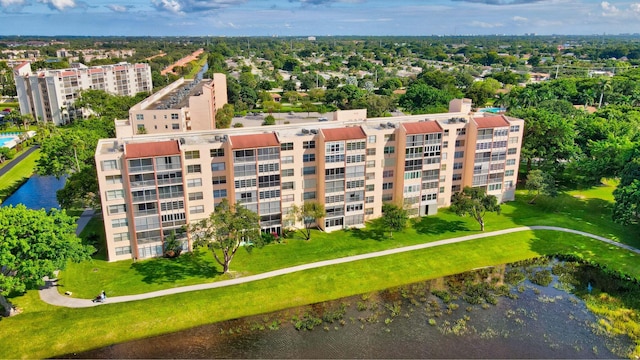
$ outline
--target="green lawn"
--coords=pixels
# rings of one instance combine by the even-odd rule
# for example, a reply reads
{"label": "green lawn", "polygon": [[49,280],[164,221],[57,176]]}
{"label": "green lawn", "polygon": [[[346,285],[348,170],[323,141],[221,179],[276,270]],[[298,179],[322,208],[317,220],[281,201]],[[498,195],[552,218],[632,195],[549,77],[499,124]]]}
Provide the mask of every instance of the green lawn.
{"label": "green lawn", "polygon": [[0,176],[0,202],[7,198],[11,194],[34,173],[36,162],[40,156],[40,150],[36,150],[24,159],[17,165],[2,176]]}
{"label": "green lawn", "polygon": [[[0,347],[0,358],[46,357],[98,347],[128,340],[186,329],[194,326],[362,293],[457,273],[474,268],[511,262],[542,255],[564,253],[595,261],[640,280],[640,256],[595,240],[571,234],[548,231],[527,231],[311,270],[231,287],[182,294],[123,304],[109,304],[87,309],[69,309],[50,306],[39,301],[36,290],[10,300],[25,310],[21,315],[0,320],[0,342],[12,345]],[[298,264],[477,233],[478,224],[443,210],[436,216],[421,219],[391,239],[374,227],[328,234],[315,232],[310,242],[296,238],[247,253],[241,250],[231,264],[234,276],[251,274]],[[91,297],[103,289],[112,296],[135,293],[223,279],[207,253],[198,253],[175,260],[157,259],[133,263],[129,261],[110,263],[101,260],[71,265],[61,276],[61,291],[69,290],[82,297]],[[491,215],[486,219],[488,231],[524,225],[553,225],[579,229],[614,238],[638,247],[638,227],[624,228],[612,223],[609,216],[611,202],[593,197],[614,189],[610,186],[567,194],[553,200],[541,200],[535,205],[529,205],[525,196],[520,195],[517,201],[505,205],[503,215]],[[100,221],[90,224],[99,231]]]}

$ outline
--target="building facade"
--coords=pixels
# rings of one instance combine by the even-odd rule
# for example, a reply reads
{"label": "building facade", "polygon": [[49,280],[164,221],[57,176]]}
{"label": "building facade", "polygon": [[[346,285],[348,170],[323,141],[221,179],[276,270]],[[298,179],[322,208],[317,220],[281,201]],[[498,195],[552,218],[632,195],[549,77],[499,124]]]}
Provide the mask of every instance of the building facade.
{"label": "building facade", "polygon": [[380,217],[383,203],[390,202],[405,207],[412,216],[433,215],[441,207],[450,206],[452,194],[467,186],[482,187],[501,201],[513,200],[525,121],[504,116],[473,116],[459,106],[452,106],[451,113],[354,120],[344,120],[253,128],[225,129],[173,134],[143,135],[100,140],[95,156],[97,165],[108,251],[109,261],[162,255],[164,237],[174,233],[182,240],[184,249],[191,249],[190,238],[182,230],[184,225],[207,217],[224,197],[232,203],[238,202],[259,214],[262,231],[280,233],[283,227],[301,225],[292,223],[287,215],[294,204],[302,205],[306,201],[317,201],[325,205],[327,215],[316,224],[325,231],[364,225],[366,221]]}
{"label": "building facade", "polygon": [[73,110],[73,104],[79,97],[80,91],[89,89],[98,90],[103,90],[111,94],[133,96],[141,92],[151,92],[153,88],[149,64],[130,64],[126,63],[89,67],[79,64],[78,67],[59,70],[46,70],[33,72],[30,63],[26,62],[14,68],[14,77],[21,114],[32,114],[38,121],[52,122],[57,125],[64,124],[74,117],[83,115]]}
{"label": "building facade", "polygon": [[132,107],[129,111],[129,124],[131,128],[132,134],[149,134],[178,133],[195,130],[215,130],[215,113],[227,103],[226,75],[215,73],[212,79],[192,80],[181,78]]}

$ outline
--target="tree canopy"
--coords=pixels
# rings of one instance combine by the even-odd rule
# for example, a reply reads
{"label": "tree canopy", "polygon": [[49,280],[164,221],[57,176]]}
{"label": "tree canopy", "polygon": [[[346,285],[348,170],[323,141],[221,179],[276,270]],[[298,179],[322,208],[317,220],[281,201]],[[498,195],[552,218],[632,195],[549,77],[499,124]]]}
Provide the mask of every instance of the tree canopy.
{"label": "tree canopy", "polygon": [[316,224],[319,219],[324,217],[326,213],[324,205],[318,202],[312,201],[305,201],[303,205],[301,206],[294,204],[291,209],[289,215],[290,218],[295,221],[302,222],[305,228],[299,230],[302,233],[306,240],[310,240],[311,236],[311,230],[312,226]]}
{"label": "tree canopy", "polygon": [[229,271],[231,261],[239,248],[243,245],[249,250],[254,246],[262,246],[262,238],[260,235],[259,218],[258,214],[246,208],[239,203],[231,205],[225,197],[215,208],[215,211],[207,218],[192,224],[188,227],[194,239],[193,243],[195,247],[207,247],[212,253],[214,258],[223,268],[224,274]]}
{"label": "tree canopy", "polygon": [[482,232],[485,228],[484,218],[487,212],[495,212],[500,214],[501,208],[495,196],[486,194],[486,192],[483,188],[466,186],[461,192],[454,193],[452,200],[451,210],[460,216],[468,215],[478,222]]}
{"label": "tree canopy", "polygon": [[12,308],[5,297],[14,292],[19,293],[43,284],[42,277],[47,276],[52,276],[55,270],[64,269],[68,261],[77,261],[88,259],[94,249],[89,246],[82,245],[79,238],[75,235],[76,227],[75,219],[62,211],[54,209],[49,211],[28,209],[24,205],[0,207],[0,304],[5,308],[5,315],[10,315]]}
{"label": "tree canopy", "polygon": [[393,238],[393,232],[396,231],[397,232],[403,230],[406,226],[408,215],[406,210],[394,204],[388,203],[384,203],[382,209],[382,219],[381,221],[384,226],[389,232],[389,236]]}

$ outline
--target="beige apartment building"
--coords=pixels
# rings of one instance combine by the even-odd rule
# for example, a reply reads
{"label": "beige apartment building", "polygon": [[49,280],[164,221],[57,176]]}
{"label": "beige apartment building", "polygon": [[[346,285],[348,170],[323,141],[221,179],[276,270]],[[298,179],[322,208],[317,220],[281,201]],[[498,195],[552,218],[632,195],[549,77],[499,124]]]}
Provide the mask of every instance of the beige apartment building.
{"label": "beige apartment building", "polygon": [[52,70],[32,71],[30,62],[24,62],[13,69],[20,110],[22,114],[32,114],[38,121],[52,122],[57,125],[68,123],[70,119],[76,116],[82,116],[82,111],[74,111],[72,105],[78,99],[81,90],[102,90],[112,94],[133,96],[141,92],[149,92],[153,91],[151,72],[149,64],[133,64],[125,63],[88,67],[82,64],[76,64],[76,67],[58,70]]}
{"label": "beige apartment building", "polygon": [[442,207],[449,206],[452,194],[466,186],[481,186],[501,201],[513,200],[525,121],[500,115],[488,116],[470,114],[470,100],[453,100],[448,113],[382,118],[359,119],[358,111],[334,121],[249,128],[210,130],[171,134],[152,134],[131,136],[128,123],[120,123],[117,138],[100,140],[95,154],[101,196],[109,261],[162,255],[164,237],[175,232],[187,251],[191,248],[190,238],[182,230],[186,224],[208,217],[223,197],[259,213],[262,231],[280,233],[283,227],[302,225],[291,223],[287,215],[292,205],[315,200],[325,205],[326,217],[318,221],[318,227],[328,232],[345,228],[363,226],[366,221],[380,217],[383,203],[391,202],[406,208],[412,216],[433,215]]}
{"label": "beige apartment building", "polygon": [[221,108],[227,103],[226,75],[215,73],[212,79],[193,80],[181,78],[132,107],[129,111],[129,122],[131,129],[129,135],[140,134],[182,133],[187,131],[206,130],[215,130],[215,119],[216,111]]}

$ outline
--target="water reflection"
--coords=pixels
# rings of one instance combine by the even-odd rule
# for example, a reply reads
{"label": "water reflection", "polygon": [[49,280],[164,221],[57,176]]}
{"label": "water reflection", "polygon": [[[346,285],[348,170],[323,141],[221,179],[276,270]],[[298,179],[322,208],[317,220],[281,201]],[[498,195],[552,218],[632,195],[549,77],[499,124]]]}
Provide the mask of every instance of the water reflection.
{"label": "water reflection", "polygon": [[[564,263],[545,260],[493,267],[373,293],[257,316],[204,326],[177,333],[115,345],[76,355],[81,358],[376,358],[613,358],[627,354],[631,343],[626,337],[607,337],[598,333],[595,316],[588,311],[583,301],[564,290],[584,285],[580,276],[559,281],[566,273],[556,268]],[[551,279],[547,286],[537,285],[547,280],[547,274]]]}

